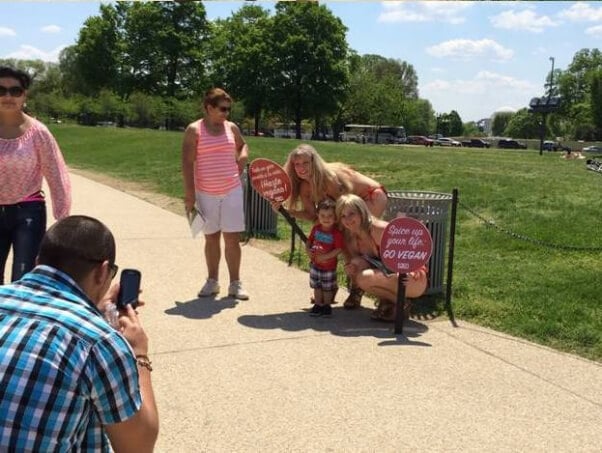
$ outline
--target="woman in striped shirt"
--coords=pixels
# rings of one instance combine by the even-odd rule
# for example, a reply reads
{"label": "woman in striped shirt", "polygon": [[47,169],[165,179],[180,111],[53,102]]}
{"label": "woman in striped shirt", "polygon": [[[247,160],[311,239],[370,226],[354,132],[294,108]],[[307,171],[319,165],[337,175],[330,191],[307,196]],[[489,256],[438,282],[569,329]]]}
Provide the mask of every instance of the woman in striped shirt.
{"label": "woman in striped shirt", "polygon": [[244,229],[243,192],[240,178],[248,159],[248,148],[238,127],[234,123],[227,120],[233,100],[225,91],[219,88],[212,88],[206,94],[204,100],[205,117],[192,123],[185,130],[182,151],[182,168],[185,196],[185,207],[187,214],[196,208],[205,219],[203,230],[205,238],[205,258],[208,271],[208,278],[198,294],[199,298],[219,294],[218,272],[221,253],[220,244],[222,235],[224,239],[224,253],[229,273],[230,280],[228,296],[244,300],[249,298],[240,281],[240,267],[241,259],[240,234]]}
{"label": "woman in striped shirt", "polygon": [[47,182],[51,193],[54,217],[58,220],[69,215],[71,203],[70,180],[62,154],[54,138],[46,126],[23,111],[31,78],[26,72],[4,66],[0,68],[0,284],[4,282],[5,267],[10,249],[13,248],[12,282],[33,268],[40,243],[46,228],[46,208],[42,185],[43,177]]}

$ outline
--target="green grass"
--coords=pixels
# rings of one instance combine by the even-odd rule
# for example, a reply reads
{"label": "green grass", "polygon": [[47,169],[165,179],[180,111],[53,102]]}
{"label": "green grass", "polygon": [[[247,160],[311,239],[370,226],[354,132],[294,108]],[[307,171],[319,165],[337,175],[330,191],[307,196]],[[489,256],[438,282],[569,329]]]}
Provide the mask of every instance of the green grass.
{"label": "green grass", "polygon": [[[544,153],[543,157],[533,150],[500,150],[400,147],[313,142],[326,161],[343,161],[383,183],[388,189],[451,192],[454,187],[459,190],[460,207],[458,213],[454,275],[453,307],[457,317],[599,361],[602,357],[602,279],[600,275],[602,240],[600,224],[602,175],[585,170],[585,160],[567,161],[559,158],[559,153]],[[69,165],[148,184],[153,190],[181,198],[180,153],[182,133],[131,129],[94,128],[63,125],[52,128]],[[247,137],[252,157],[265,157],[283,163],[287,155],[299,142],[295,140]],[[504,229],[531,239],[561,246],[593,247],[598,249],[572,251],[522,240],[485,225],[469,212],[469,208]],[[279,231],[287,238],[289,233],[281,226]]]}

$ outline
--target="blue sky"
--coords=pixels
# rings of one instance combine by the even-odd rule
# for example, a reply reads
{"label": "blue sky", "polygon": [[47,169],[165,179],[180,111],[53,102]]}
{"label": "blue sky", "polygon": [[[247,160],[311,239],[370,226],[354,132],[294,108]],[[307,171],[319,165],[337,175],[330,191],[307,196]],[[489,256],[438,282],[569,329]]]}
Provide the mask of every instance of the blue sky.
{"label": "blue sky", "polygon": [[[543,94],[544,81],[554,59],[555,68],[566,68],[577,51],[583,48],[599,48],[602,43],[602,3],[594,2],[499,1],[495,2],[411,1],[366,2],[322,1],[348,27],[347,39],[351,48],[362,54],[370,53],[406,61],[413,65],[418,75],[420,96],[429,100],[436,112],[448,112],[455,108],[465,122],[487,117],[499,109],[518,109],[526,106],[531,98]],[[0,58],[39,58],[49,61],[56,61],[61,48],[75,43],[80,28],[87,17],[98,14],[99,2],[76,2],[39,1],[35,2],[1,2],[2,14],[0,18]],[[245,2],[207,1],[205,5],[209,19],[228,16]],[[268,9],[273,9],[274,1],[255,2]]]}

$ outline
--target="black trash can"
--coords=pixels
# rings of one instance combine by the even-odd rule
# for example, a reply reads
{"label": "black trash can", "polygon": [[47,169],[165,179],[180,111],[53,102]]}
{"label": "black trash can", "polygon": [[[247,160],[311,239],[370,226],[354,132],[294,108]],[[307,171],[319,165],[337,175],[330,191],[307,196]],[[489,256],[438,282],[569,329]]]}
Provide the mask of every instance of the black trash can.
{"label": "black trash can", "polygon": [[428,228],[432,238],[433,246],[432,254],[428,262],[429,276],[429,285],[425,294],[440,294],[444,292],[444,272],[446,248],[448,216],[452,202],[452,194],[433,192],[409,191],[389,191],[388,196],[388,203],[384,216],[384,220],[391,220],[401,214],[418,220],[424,223]]}
{"label": "black trash can", "polygon": [[248,168],[243,172],[242,179],[244,198],[245,228],[245,232],[247,236],[277,236],[277,215],[272,208],[269,202],[264,199],[252,186],[248,177]]}

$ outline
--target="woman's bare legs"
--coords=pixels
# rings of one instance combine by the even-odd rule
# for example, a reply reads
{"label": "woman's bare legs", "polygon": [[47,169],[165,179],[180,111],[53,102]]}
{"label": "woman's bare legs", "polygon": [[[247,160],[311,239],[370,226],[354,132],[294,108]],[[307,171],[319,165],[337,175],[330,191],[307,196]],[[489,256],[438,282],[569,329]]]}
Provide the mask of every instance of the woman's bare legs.
{"label": "woman's bare legs", "polygon": [[208,272],[208,278],[218,281],[219,268],[219,264],[221,256],[220,243],[221,236],[221,232],[219,231],[212,234],[205,234],[205,256]]}
{"label": "woman's bare legs", "polygon": [[230,277],[230,282],[239,281],[240,279],[241,252],[240,239],[240,233],[229,233],[223,232],[225,246],[224,249],[224,253]]}
{"label": "woman's bare legs", "polygon": [[[398,274],[394,274],[387,276],[381,272],[373,269],[366,269],[356,274],[356,280],[357,284],[361,289],[374,295],[379,298],[386,299],[390,301],[397,301]],[[428,283],[427,277],[425,272],[421,270],[410,274],[409,273],[406,285],[406,298],[416,298],[421,296],[426,291]]]}
{"label": "woman's bare legs", "polygon": [[343,307],[347,309],[353,309],[361,307],[361,300],[364,291],[359,287],[356,281],[356,277],[365,269],[369,269],[369,265],[365,260],[360,257],[353,257],[350,261],[350,263],[345,266],[345,271],[350,280],[349,289],[349,295],[343,303]]}

